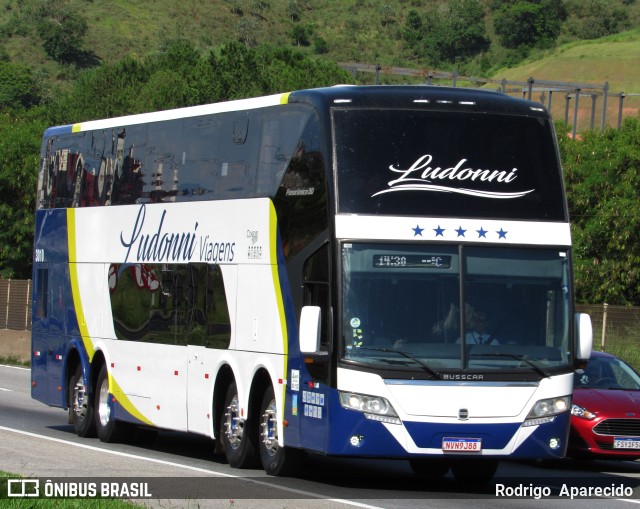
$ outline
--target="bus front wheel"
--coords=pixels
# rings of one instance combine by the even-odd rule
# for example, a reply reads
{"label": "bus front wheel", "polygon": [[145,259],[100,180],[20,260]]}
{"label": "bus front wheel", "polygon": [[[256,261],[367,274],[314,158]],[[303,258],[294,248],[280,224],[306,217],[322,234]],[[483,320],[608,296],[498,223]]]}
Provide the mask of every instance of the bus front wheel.
{"label": "bus front wheel", "polygon": [[258,465],[255,441],[255,434],[252,429],[251,422],[249,419],[245,419],[241,414],[238,393],[236,383],[232,382],[227,389],[224,405],[224,413],[221,420],[220,427],[220,438],[227,461],[232,468],[252,468]]}
{"label": "bus front wheel", "polygon": [[69,381],[68,390],[69,423],[73,424],[76,434],[80,437],[86,438],[95,436],[96,432],[94,420],[94,410],[92,398],[90,397],[88,387],[84,382],[81,363],[77,367]]}
{"label": "bus front wheel", "polygon": [[109,387],[108,371],[106,365],[102,365],[97,380],[95,398],[95,425],[98,436],[102,442],[110,443],[123,441],[131,429],[129,423],[116,421],[113,408]]}
{"label": "bus front wheel", "polygon": [[260,414],[259,433],[259,448],[261,461],[264,469],[267,474],[277,476],[289,475],[298,469],[301,463],[303,453],[301,450],[280,446],[278,442],[278,429],[277,425],[278,419],[277,407],[273,388],[269,387],[266,391],[262,399]]}

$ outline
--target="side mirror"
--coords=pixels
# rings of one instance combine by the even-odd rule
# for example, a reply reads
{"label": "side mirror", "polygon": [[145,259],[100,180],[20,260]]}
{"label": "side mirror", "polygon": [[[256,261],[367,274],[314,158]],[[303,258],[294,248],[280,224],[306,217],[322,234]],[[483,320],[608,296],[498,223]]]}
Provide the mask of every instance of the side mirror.
{"label": "side mirror", "polygon": [[588,361],[591,355],[593,339],[593,332],[591,319],[589,314],[584,313],[576,313],[575,317],[576,323],[576,351],[576,359],[584,361]]}
{"label": "side mirror", "polygon": [[318,306],[304,306],[301,311],[299,336],[300,350],[303,353],[313,354],[318,352],[320,348],[321,318],[321,308]]}

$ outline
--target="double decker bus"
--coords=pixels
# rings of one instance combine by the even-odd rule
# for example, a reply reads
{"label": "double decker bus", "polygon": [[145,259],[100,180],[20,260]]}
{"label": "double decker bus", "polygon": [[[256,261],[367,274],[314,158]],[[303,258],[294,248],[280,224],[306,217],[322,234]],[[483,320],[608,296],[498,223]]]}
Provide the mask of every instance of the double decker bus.
{"label": "double decker bus", "polygon": [[574,369],[591,353],[590,317],[574,313],[570,226],[556,141],[550,116],[540,105],[493,92],[423,86],[340,86],[52,127],[44,132],[38,187],[33,270],[32,397],[49,405],[66,408],[77,435],[109,442],[123,440],[139,429],[179,430],[208,436],[233,468],[261,466],[272,476],[291,472],[309,452],[338,457],[407,458],[416,473],[439,477],[451,470],[457,479],[491,479],[501,458],[558,458],[566,453]]}

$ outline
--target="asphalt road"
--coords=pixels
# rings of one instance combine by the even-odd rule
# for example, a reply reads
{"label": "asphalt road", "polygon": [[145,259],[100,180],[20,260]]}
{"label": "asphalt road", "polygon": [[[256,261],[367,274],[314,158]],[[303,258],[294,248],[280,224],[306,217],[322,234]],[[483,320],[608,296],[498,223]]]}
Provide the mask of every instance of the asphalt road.
{"label": "asphalt road", "polygon": [[[640,462],[577,462],[568,460],[544,466],[523,462],[502,462],[493,482],[481,487],[462,486],[450,474],[437,482],[429,482],[412,474],[407,462],[390,460],[344,460],[310,456],[303,470],[295,478],[276,478],[268,476],[261,470],[232,470],[221,457],[213,455],[213,442],[203,437],[173,432],[161,432],[152,444],[104,444],[96,439],[79,439],[67,421],[67,413],[30,399],[30,370],[0,365],[0,470],[38,479],[60,489],[91,484],[113,483],[116,490],[136,490],[143,484],[151,497],[135,501],[148,505],[165,508],[181,507],[200,508],[215,507],[306,508],[400,508],[433,507],[450,508],[474,506],[479,508],[514,507],[530,508],[553,507],[628,508],[632,504],[640,504]],[[583,499],[571,498],[571,492],[597,486],[612,487],[633,492],[631,496]]]}

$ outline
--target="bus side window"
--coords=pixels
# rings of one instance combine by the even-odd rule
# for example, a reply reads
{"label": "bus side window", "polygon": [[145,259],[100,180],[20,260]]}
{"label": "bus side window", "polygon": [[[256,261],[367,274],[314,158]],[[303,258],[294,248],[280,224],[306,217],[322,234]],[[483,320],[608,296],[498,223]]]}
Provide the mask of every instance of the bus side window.
{"label": "bus side window", "polygon": [[321,330],[321,350],[327,351],[329,346],[330,329],[331,325],[330,314],[331,308],[330,304],[329,283],[329,243],[325,244],[307,259],[303,268],[303,305],[309,305],[320,306],[322,315]]}
{"label": "bus side window", "polygon": [[36,287],[37,291],[36,304],[36,317],[40,319],[48,317],[48,269],[37,269],[36,274]]}

